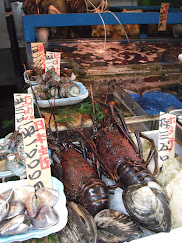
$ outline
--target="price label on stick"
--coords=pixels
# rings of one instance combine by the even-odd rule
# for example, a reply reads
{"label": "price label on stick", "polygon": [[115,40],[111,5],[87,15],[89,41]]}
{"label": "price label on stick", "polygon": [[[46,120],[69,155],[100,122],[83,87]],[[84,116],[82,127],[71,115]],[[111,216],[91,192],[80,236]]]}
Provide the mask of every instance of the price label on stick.
{"label": "price label on stick", "polygon": [[158,146],[158,158],[159,170],[164,166],[169,159],[173,159],[175,156],[175,139],[176,121],[176,116],[171,114],[162,113],[160,114],[159,127]]}
{"label": "price label on stick", "polygon": [[35,43],[31,43],[31,47],[33,62],[34,66],[37,67],[44,69],[45,69],[45,65],[46,59],[45,55],[44,46],[42,42],[37,42]]}
{"label": "price label on stick", "polygon": [[51,69],[54,68],[55,72],[59,75],[57,76],[60,76],[60,62],[61,54],[58,52],[54,52],[46,51],[46,68],[45,70],[46,72]]}
{"label": "price label on stick", "polygon": [[167,18],[169,6],[169,3],[161,3],[160,13],[159,18],[158,31],[166,31]]}
{"label": "price label on stick", "polygon": [[48,153],[47,141],[47,137],[46,135],[44,119],[42,118],[38,118],[40,119],[36,119],[29,121],[24,121],[22,127],[22,131],[24,147],[24,150],[27,156],[26,159],[26,168],[28,185],[34,186],[36,190],[37,189],[41,187],[45,187],[52,188],[51,172],[50,167],[50,161]]}
{"label": "price label on stick", "polygon": [[22,127],[22,121],[25,120],[29,120],[34,119],[34,112],[33,99],[33,95],[31,94],[16,93],[14,94],[14,98],[15,116],[15,130],[19,130],[21,133]]}

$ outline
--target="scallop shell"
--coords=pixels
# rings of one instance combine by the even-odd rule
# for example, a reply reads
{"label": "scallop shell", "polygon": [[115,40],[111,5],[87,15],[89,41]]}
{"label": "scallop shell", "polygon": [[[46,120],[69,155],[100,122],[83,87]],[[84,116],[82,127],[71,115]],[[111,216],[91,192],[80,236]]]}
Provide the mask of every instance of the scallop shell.
{"label": "scallop shell", "polygon": [[73,202],[67,202],[68,216],[68,221],[66,226],[59,232],[59,237],[60,235],[61,242],[68,243],[72,242],[76,243],[77,242],[86,243],[90,242],[95,243],[97,238],[97,230],[96,225],[94,219],[91,215],[85,208],[80,205]]}
{"label": "scallop shell", "polygon": [[128,216],[121,212],[111,209],[105,209],[96,214],[94,218],[97,226],[98,234],[98,239],[99,239],[103,242],[123,242],[133,240],[139,238],[144,235],[143,234],[143,233],[139,226]]}
{"label": "scallop shell", "polygon": [[137,184],[129,186],[124,190],[123,195],[123,201],[126,209],[130,216],[142,226],[154,232],[169,232],[171,228],[171,213],[169,205],[168,199],[162,188],[155,182],[150,182],[147,184]]}

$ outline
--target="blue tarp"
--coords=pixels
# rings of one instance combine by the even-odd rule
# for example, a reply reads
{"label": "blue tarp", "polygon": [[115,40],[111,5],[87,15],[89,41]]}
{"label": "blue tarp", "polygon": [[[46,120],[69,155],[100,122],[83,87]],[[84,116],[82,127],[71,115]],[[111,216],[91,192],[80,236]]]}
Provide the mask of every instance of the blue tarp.
{"label": "blue tarp", "polygon": [[156,91],[157,92],[152,92],[148,91],[150,92],[146,92],[142,95],[136,94],[134,93],[129,95],[149,114],[150,115],[155,114],[159,114],[161,110],[163,112],[168,112],[172,110],[178,109],[182,109],[182,102],[181,102],[174,96],[170,94]]}

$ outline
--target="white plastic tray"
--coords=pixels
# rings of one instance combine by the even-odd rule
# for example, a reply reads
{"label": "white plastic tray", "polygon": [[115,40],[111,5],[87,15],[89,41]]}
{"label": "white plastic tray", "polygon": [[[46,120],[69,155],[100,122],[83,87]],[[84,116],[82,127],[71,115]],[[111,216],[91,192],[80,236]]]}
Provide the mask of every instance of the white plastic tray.
{"label": "white plastic tray", "polygon": [[[59,217],[59,220],[57,224],[47,229],[43,230],[36,229],[32,227],[26,232],[25,233],[11,236],[0,236],[0,242],[3,243],[7,243],[19,241],[23,241],[34,238],[41,238],[53,233],[57,232],[64,228],[67,222],[68,210],[67,212],[66,203],[66,198],[63,189],[63,183],[54,177],[52,177],[52,182],[53,188],[57,190],[58,191],[60,195],[58,200],[54,206],[54,208],[57,212]],[[11,188],[21,187],[22,186],[27,185],[27,180],[21,180],[17,181],[10,181],[5,183],[1,183],[0,186],[0,193],[1,193]]]}
{"label": "white plastic tray", "polygon": [[[44,108],[52,107],[50,106],[50,102],[51,103],[53,107],[55,103],[55,106],[64,106],[76,104],[81,102],[86,98],[88,97],[88,91],[84,85],[80,82],[73,81],[81,88],[81,93],[76,97],[65,98],[55,99],[45,100],[37,100],[39,107]],[[32,93],[31,88],[30,86],[28,89],[28,93],[30,94]],[[35,87],[37,86],[33,86],[33,88]],[[34,102],[35,104],[35,99]]]}

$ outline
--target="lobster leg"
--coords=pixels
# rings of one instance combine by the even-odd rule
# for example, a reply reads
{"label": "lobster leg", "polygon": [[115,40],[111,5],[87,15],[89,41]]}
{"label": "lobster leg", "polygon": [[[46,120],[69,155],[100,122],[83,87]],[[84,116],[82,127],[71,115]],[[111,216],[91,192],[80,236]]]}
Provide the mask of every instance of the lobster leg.
{"label": "lobster leg", "polygon": [[153,156],[154,160],[155,166],[153,173],[153,175],[156,175],[158,172],[158,167],[157,154],[155,146],[154,141],[146,136],[144,134],[140,133],[140,137],[141,137],[149,141],[151,145],[151,147],[150,151],[146,160],[145,166],[147,167],[149,164]]}

